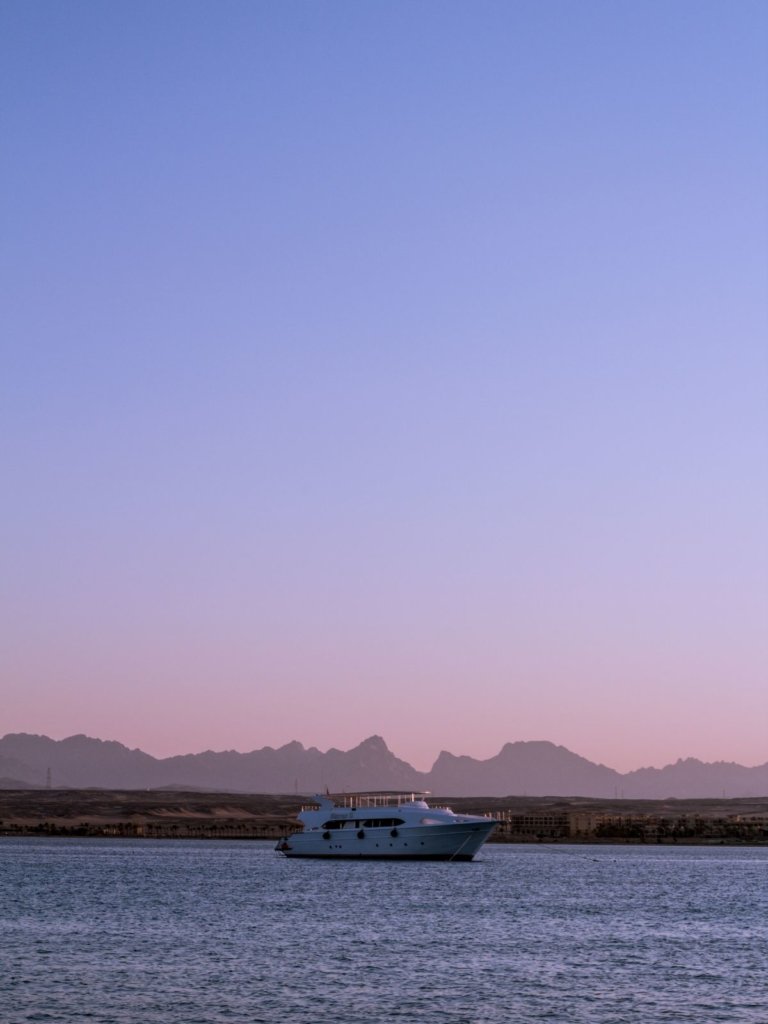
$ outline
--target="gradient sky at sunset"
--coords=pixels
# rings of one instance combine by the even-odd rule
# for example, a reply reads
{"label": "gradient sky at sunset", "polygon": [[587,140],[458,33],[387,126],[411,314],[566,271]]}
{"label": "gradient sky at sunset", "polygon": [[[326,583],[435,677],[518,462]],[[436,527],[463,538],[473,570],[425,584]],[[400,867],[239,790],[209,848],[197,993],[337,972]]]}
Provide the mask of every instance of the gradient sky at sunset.
{"label": "gradient sky at sunset", "polygon": [[157,755],[287,743],[348,748],[374,732],[420,769],[443,749],[488,758],[507,740],[549,739],[621,770],[692,756],[754,764],[768,761],[768,8],[764,2],[273,2],[1,2],[0,15],[3,336],[0,387],[2,506],[0,730],[110,737]]}

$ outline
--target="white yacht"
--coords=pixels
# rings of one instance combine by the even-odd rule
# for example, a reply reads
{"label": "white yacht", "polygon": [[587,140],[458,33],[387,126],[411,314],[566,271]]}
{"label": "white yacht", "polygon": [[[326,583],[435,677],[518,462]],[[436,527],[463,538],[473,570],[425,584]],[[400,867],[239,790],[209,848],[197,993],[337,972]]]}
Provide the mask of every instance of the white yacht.
{"label": "white yacht", "polygon": [[313,805],[302,808],[298,818],[304,829],[278,841],[276,849],[288,857],[445,860],[470,861],[489,836],[498,822],[486,817],[456,814],[448,807],[429,807],[422,794],[375,793],[346,795],[340,804],[329,796],[315,796]]}

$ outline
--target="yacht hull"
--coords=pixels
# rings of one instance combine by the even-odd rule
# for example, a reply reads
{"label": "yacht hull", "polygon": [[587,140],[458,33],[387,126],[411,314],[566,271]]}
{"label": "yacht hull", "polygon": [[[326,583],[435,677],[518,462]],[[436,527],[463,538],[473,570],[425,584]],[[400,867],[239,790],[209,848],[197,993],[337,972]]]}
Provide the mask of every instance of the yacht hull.
{"label": "yacht hull", "polygon": [[464,824],[413,826],[398,829],[372,828],[356,830],[346,829],[329,833],[313,830],[294,834],[279,842],[276,848],[287,857],[338,859],[418,860],[447,861],[471,861],[495,827],[495,822]]}

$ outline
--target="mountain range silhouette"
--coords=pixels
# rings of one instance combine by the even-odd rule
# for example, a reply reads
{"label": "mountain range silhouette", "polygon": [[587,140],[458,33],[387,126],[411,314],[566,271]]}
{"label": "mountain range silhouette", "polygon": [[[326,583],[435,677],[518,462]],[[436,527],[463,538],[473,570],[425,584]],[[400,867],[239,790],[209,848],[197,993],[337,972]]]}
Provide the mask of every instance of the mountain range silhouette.
{"label": "mountain range silhouette", "polygon": [[570,796],[638,799],[751,797],[768,795],[768,763],[752,768],[729,762],[707,763],[690,758],[659,768],[644,768],[624,773],[593,762],[549,741],[522,741],[506,743],[496,756],[483,760],[442,751],[429,772],[420,772],[393,754],[380,736],[372,736],[346,752],[332,747],[326,753],[295,741],[278,748],[266,747],[245,753],[230,750],[157,758],[117,742],[76,735],[57,741],[45,736],[17,733],[0,738],[0,788],[42,788],[49,784],[54,788],[173,789],[263,793],[303,793],[371,790],[422,790],[445,796]]}

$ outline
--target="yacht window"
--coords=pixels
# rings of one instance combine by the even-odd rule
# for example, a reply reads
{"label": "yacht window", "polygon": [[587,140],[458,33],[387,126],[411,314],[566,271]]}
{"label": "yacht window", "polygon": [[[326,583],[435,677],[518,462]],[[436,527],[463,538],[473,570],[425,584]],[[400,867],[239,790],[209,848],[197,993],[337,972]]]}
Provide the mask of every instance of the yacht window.
{"label": "yacht window", "polygon": [[346,826],[357,829],[360,828],[388,828],[397,827],[405,824],[404,820],[400,818],[374,818],[365,820],[341,819],[335,819],[327,821],[322,825],[322,830],[335,830],[342,829]]}

